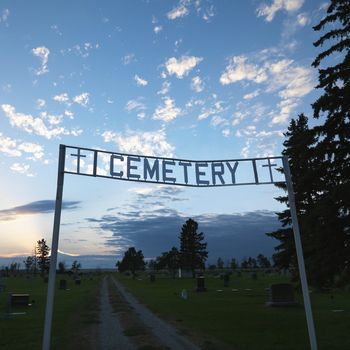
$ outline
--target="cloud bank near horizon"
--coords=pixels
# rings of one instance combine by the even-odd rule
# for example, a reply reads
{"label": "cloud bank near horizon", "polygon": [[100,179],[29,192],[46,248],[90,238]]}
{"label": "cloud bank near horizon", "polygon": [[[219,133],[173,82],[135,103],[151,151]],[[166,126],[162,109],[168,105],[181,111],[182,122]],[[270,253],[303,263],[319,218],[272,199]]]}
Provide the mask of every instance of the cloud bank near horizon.
{"label": "cloud bank near horizon", "polygon": [[[4,221],[15,220],[17,216],[23,215],[44,214],[53,212],[55,208],[55,200],[39,200],[22,205],[6,209],[0,210],[0,221]],[[80,201],[63,201],[62,206],[62,210],[73,210],[79,208]]]}

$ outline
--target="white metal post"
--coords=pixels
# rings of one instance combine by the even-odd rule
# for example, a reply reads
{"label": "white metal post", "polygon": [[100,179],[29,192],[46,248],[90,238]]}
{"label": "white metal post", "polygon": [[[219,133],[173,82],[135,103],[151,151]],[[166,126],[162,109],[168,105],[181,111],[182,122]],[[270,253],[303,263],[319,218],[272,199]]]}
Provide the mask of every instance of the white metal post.
{"label": "white metal post", "polygon": [[298,221],[295,203],[295,199],[291,175],[288,159],[285,155],[282,160],[288,193],[289,205],[291,214],[297,257],[298,264],[303,296],[307,324],[311,350],[317,350],[317,344],[314,324],[309,293],[304,260],[302,246]]}
{"label": "white metal post", "polygon": [[47,297],[45,316],[44,330],[42,348],[44,350],[49,350],[50,348],[52,321],[53,307],[55,287],[56,270],[58,245],[61,214],[64,178],[65,160],[65,152],[66,148],[64,145],[60,145],[59,152],[58,172],[57,181],[57,188],[55,206],[54,222],[53,231],[51,251]]}

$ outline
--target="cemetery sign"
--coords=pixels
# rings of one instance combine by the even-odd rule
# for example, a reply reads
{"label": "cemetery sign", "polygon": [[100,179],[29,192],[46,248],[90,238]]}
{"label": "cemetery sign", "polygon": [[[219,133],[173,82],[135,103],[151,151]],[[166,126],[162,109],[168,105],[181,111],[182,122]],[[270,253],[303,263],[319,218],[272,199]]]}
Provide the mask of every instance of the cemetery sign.
{"label": "cemetery sign", "polygon": [[[60,145],[58,168],[57,186],[49,277],[42,349],[49,350],[50,346],[53,307],[59,234],[62,204],[64,178],[65,174],[81,175],[95,177],[109,178],[118,180],[204,188],[222,186],[253,185],[272,184],[285,181],[287,189],[299,270],[311,350],[317,350],[317,345],[303,255],[291,176],[288,160],[286,156],[245,159],[217,160],[190,160],[171,158],[126,154],[73,146]],[[282,169],[282,173],[275,170]]]}

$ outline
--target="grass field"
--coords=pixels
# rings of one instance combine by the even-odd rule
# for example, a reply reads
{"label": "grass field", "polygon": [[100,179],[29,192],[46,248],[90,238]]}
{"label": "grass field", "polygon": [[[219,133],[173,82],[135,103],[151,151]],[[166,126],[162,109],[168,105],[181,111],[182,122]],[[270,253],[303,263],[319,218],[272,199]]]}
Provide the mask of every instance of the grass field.
{"label": "grass field", "polygon": [[[230,287],[224,289],[222,280],[214,277],[206,277],[207,292],[199,293],[195,292],[196,280],[190,279],[156,278],[156,283],[151,283],[146,275],[140,275],[138,279],[133,280],[129,277],[117,274],[117,278],[135,295],[155,312],[176,325],[185,332],[189,332],[195,335],[205,349],[214,349],[213,340],[217,339],[227,344],[228,348],[242,350],[298,350],[309,349],[306,321],[303,307],[283,308],[276,308],[266,307],[265,302],[269,299],[266,289],[271,283],[287,281],[279,275],[259,275],[258,280],[253,280],[248,274],[241,277],[231,277]],[[335,291],[331,293],[311,293],[319,350],[345,350],[350,349],[350,336],[349,332],[350,318],[350,296],[349,292]],[[187,289],[189,298],[185,300],[180,297],[181,289]],[[302,303],[301,296],[296,295],[297,299]]]}
{"label": "grass field", "polygon": [[[43,331],[47,284],[39,276],[28,278],[25,276],[18,276],[3,279],[6,284],[6,290],[0,293],[0,349],[22,350],[26,349],[41,349]],[[57,280],[63,278],[67,279],[69,290],[65,291],[56,288],[55,295],[55,301],[53,318],[52,341],[52,349],[63,349],[67,350],[71,349],[82,348],[87,349],[92,348],[90,339],[86,337],[87,331],[91,325],[95,325],[98,320],[98,302],[97,298],[100,286],[101,276],[94,276],[92,279],[83,277],[81,285],[75,285],[73,280],[66,276],[58,276]],[[30,296],[30,301],[35,301],[31,307],[18,307],[12,308],[12,312],[25,312],[25,315],[19,315],[6,319],[6,308],[8,293],[28,293]],[[79,347],[76,346],[77,338],[79,338]]]}

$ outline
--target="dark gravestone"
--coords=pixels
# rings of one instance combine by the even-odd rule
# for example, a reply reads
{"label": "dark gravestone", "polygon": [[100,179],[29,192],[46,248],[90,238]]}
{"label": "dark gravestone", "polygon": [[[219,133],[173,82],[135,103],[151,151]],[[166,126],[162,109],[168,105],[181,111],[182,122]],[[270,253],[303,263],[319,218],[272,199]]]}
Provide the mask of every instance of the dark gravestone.
{"label": "dark gravestone", "polygon": [[204,276],[201,276],[197,277],[197,286],[196,291],[198,292],[202,292],[206,291],[205,284],[205,280]]}
{"label": "dark gravestone", "polygon": [[150,282],[153,283],[155,282],[155,275],[154,274],[150,274]]}
{"label": "dark gravestone", "polygon": [[82,284],[81,283],[81,279],[80,278],[76,278],[75,280],[75,284],[78,285]]}
{"label": "dark gravestone", "polygon": [[65,279],[61,279],[59,283],[59,289],[62,290],[66,290],[67,288],[67,281]]}
{"label": "dark gravestone", "polygon": [[272,284],[270,287],[270,299],[267,303],[268,306],[294,306],[298,305],[294,298],[294,292],[293,285],[288,283],[281,283],[277,284]]}
{"label": "dark gravestone", "polygon": [[29,304],[29,294],[13,294],[15,293],[11,294],[11,306],[28,306]]}

